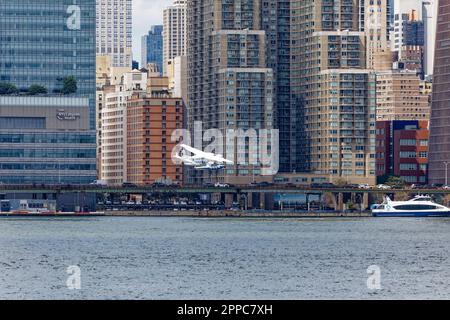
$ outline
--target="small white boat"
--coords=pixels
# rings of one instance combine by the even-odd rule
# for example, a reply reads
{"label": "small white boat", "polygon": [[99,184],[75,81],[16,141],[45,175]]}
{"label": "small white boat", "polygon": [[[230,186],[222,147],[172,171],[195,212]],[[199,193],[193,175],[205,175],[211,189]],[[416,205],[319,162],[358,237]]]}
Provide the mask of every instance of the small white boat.
{"label": "small white boat", "polygon": [[418,195],[407,201],[393,201],[388,197],[386,196],[382,204],[373,205],[371,209],[373,216],[382,217],[450,217],[450,209],[442,205],[433,202],[430,196]]}

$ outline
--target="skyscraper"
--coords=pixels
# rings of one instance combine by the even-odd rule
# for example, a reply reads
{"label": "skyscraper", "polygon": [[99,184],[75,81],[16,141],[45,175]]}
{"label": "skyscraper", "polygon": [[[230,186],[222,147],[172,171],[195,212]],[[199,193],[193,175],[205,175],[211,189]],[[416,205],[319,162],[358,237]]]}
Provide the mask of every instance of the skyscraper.
{"label": "skyscraper", "polygon": [[450,0],[440,0],[438,11],[435,56],[433,82],[433,93],[430,126],[429,167],[429,183],[448,183],[448,177],[445,176],[448,172],[447,163],[450,162],[450,63],[449,59],[450,45]]}
{"label": "skyscraper", "polygon": [[163,34],[162,36],[163,29],[163,25],[154,25],[148,33],[142,37],[141,46],[141,66],[145,69],[148,63],[152,63],[157,64],[158,72],[163,73]]}
{"label": "skyscraper", "polygon": [[298,144],[301,139],[300,133],[302,126],[302,119],[299,110],[299,101],[291,98],[290,70],[291,56],[291,34],[290,25],[291,9],[289,0],[271,0],[269,1],[263,1],[260,9],[261,13],[261,29],[265,31],[267,39],[266,46],[266,66],[273,70],[273,93],[274,125],[279,131],[279,172],[291,172],[297,170],[300,158]]}
{"label": "skyscraper", "polygon": [[394,26],[392,32],[391,50],[398,53],[401,58],[401,50],[403,45],[405,45],[404,40],[404,36],[409,35],[405,31],[405,24],[410,23],[414,21],[417,22],[422,20],[422,4],[420,0],[415,1],[407,0],[395,0],[394,5]]}
{"label": "skyscraper", "polygon": [[186,0],[175,0],[173,4],[164,9],[163,16],[163,72],[166,76],[166,68],[168,61],[177,57],[186,55]]}
{"label": "skyscraper", "polygon": [[97,55],[107,55],[111,56],[112,67],[131,67],[132,61],[132,0],[96,0],[96,23]]}
{"label": "skyscraper", "polygon": [[424,54],[424,71],[426,75],[432,75],[434,66],[434,56],[436,36],[437,14],[437,10],[438,0],[423,0],[422,17],[424,24],[425,41]]}
{"label": "skyscraper", "polygon": [[[388,4],[388,0],[375,1],[367,0],[361,0],[360,5],[360,30],[365,32],[366,37],[367,63],[367,69],[377,69],[377,66],[383,65],[387,65],[386,69],[392,65],[391,60],[391,56],[386,54],[389,50],[388,45],[389,35],[388,37],[389,28],[388,15],[389,17]],[[380,62],[379,59],[388,59],[387,63]]]}
{"label": "skyscraper", "polygon": [[[273,129],[273,70],[266,67],[266,34],[261,25],[261,0],[232,1],[228,0],[213,0],[209,1],[193,0],[188,2],[188,45],[187,49],[188,63],[188,102],[187,111],[189,128],[194,131],[194,125],[197,121],[202,123],[202,132],[208,129],[217,129],[225,134],[227,129]],[[261,168],[247,163],[230,166],[218,172],[215,179],[232,183],[249,183],[254,177],[259,178]],[[226,144],[225,157],[236,160],[239,156],[258,153],[252,145],[231,151],[227,148],[233,146]],[[196,171],[193,180],[210,178]],[[198,141],[202,142],[201,137],[193,137]]]}
{"label": "skyscraper", "polygon": [[291,67],[291,85],[292,95],[301,102],[301,111],[304,122],[303,136],[299,137],[302,158],[298,160],[301,171],[326,176],[331,180],[340,179],[355,182],[375,182],[375,112],[376,108],[375,89],[375,75],[367,69],[366,46],[366,34],[360,30],[361,12],[365,11],[352,0],[335,1],[331,0],[297,0],[292,2]]}
{"label": "skyscraper", "polygon": [[[95,0],[80,0],[73,4],[65,0],[0,1],[0,82],[19,90],[16,94],[0,96],[0,181],[11,183],[88,183],[95,179],[96,148],[95,86]],[[40,87],[41,95],[34,95],[32,87]]]}

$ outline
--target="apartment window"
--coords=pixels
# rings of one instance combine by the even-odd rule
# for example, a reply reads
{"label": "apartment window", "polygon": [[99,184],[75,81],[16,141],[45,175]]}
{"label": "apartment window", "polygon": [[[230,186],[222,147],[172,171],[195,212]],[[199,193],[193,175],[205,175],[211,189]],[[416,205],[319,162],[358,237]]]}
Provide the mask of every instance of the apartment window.
{"label": "apartment window", "polygon": [[416,152],[410,151],[401,151],[400,154],[400,158],[415,158],[416,156]]}
{"label": "apartment window", "polygon": [[413,163],[401,163],[400,166],[400,170],[413,171],[417,170],[417,164]]}
{"label": "apartment window", "polygon": [[416,140],[414,139],[400,139],[400,145],[403,146],[415,146],[416,144]]}

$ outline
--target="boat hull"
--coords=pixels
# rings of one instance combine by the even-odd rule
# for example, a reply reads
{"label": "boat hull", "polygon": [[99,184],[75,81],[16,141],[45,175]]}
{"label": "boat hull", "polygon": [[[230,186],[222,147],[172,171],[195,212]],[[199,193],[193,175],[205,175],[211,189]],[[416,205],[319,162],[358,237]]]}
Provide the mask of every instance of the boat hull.
{"label": "boat hull", "polygon": [[439,211],[435,212],[427,211],[403,211],[383,212],[372,212],[373,217],[450,217],[450,210],[448,211]]}

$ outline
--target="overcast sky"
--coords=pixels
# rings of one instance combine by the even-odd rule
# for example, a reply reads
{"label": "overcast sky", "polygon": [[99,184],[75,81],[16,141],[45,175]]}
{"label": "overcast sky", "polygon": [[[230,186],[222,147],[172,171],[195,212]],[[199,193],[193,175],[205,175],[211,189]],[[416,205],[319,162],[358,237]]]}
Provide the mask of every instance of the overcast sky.
{"label": "overcast sky", "polygon": [[162,14],[164,7],[170,5],[174,0],[133,0],[133,59],[138,61],[140,64],[141,58],[141,37],[146,34],[152,25],[158,24],[162,24]]}

